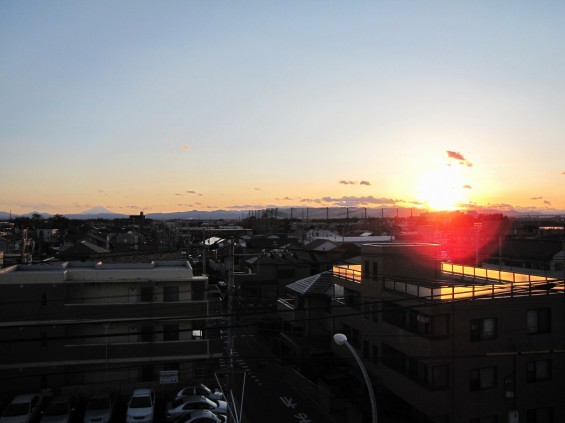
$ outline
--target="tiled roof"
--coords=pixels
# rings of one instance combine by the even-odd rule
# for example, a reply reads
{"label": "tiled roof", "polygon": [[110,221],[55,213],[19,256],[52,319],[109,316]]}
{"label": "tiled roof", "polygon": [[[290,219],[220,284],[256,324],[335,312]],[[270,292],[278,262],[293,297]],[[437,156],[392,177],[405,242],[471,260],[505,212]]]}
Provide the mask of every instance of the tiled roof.
{"label": "tiled roof", "polygon": [[330,294],[333,286],[332,277],[332,272],[324,272],[294,282],[286,286],[286,288],[299,294],[303,295]]}

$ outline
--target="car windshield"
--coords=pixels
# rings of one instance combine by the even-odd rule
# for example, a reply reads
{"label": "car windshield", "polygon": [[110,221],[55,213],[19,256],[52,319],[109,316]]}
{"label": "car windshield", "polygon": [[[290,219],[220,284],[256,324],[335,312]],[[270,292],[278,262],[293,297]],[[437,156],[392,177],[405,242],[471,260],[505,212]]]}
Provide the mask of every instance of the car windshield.
{"label": "car windshield", "polygon": [[29,414],[30,407],[30,403],[13,403],[15,404],[10,404],[5,411],[3,415],[3,416],[7,417],[24,415]]}
{"label": "car windshield", "polygon": [[62,415],[67,413],[69,409],[69,404],[66,402],[56,402],[58,403],[53,403],[48,406],[44,414],[48,416],[55,416]]}
{"label": "car windshield", "polygon": [[172,403],[172,408],[175,408],[179,406],[184,404],[185,403],[185,399],[181,397],[174,399]]}
{"label": "car windshield", "polygon": [[135,396],[137,397],[132,397],[129,407],[132,408],[144,408],[151,407],[151,400],[149,396]]}
{"label": "car windshield", "polygon": [[88,410],[94,410],[109,409],[111,405],[110,404],[110,399],[106,397],[100,397],[98,398],[92,398],[89,403],[87,407]]}

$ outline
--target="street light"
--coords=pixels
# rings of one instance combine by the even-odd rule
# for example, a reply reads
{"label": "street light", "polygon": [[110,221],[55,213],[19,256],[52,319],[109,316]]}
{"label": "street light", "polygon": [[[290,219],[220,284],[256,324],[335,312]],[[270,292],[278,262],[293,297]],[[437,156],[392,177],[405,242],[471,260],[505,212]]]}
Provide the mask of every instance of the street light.
{"label": "street light", "polygon": [[372,385],[365,367],[361,359],[354,348],[348,341],[346,335],[341,333],[337,333],[332,337],[337,345],[344,345],[348,347],[355,359],[362,372],[369,394],[371,403],[372,413],[372,423],[377,423],[377,410],[375,397]]}

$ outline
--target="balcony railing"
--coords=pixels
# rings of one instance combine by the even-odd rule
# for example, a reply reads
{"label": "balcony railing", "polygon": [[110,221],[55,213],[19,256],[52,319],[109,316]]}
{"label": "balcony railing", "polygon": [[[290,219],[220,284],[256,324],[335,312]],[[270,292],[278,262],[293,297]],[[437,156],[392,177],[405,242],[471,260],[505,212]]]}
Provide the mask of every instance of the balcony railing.
{"label": "balcony railing", "polygon": [[349,280],[355,282],[360,283],[362,279],[362,274],[361,265],[334,265],[332,271],[333,275],[337,277]]}
{"label": "balcony railing", "polygon": [[[450,263],[441,263],[441,279],[434,281],[413,281],[408,282],[391,279],[384,279],[384,289],[391,291],[432,301],[448,301],[466,299],[479,299],[542,295],[565,293],[564,280],[542,276],[469,266],[458,265]],[[358,283],[362,282],[362,265],[337,265],[333,267],[333,276]]]}
{"label": "balcony railing", "polygon": [[549,279],[538,280],[534,279],[523,282],[518,282],[471,284],[453,284],[422,282],[423,283],[398,281],[390,279],[386,279],[383,287],[387,290],[431,301],[450,301],[468,299],[474,300],[483,299],[506,298],[524,296],[546,295],[564,293],[564,285],[563,280]]}

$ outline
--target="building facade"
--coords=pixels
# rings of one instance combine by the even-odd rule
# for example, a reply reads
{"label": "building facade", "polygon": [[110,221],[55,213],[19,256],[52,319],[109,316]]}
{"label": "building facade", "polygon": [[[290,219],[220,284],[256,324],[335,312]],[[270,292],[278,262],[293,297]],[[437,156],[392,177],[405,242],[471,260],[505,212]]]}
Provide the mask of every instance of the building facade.
{"label": "building facade", "polygon": [[105,264],[101,262],[64,262],[34,265],[18,265],[0,270],[0,289],[2,305],[0,309],[0,390],[2,394],[44,389],[68,389],[85,394],[104,388],[124,393],[141,384],[158,387],[160,371],[177,370],[180,381],[211,377],[222,354],[222,345],[213,321],[220,318],[221,304],[219,298],[207,298],[208,280],[206,276],[195,276],[188,261],[168,261],[139,264]]}
{"label": "building facade", "polygon": [[[402,421],[456,423],[515,422],[565,422],[565,405],[561,399],[565,383],[565,300],[563,280],[442,263],[437,244],[375,244],[362,246],[363,264],[358,268],[334,269],[334,301],[347,306],[338,309],[344,318],[334,318],[333,328],[348,335],[349,341],[359,352],[381,397],[396,399],[404,412]],[[336,346],[333,350],[345,358],[349,352]]]}

